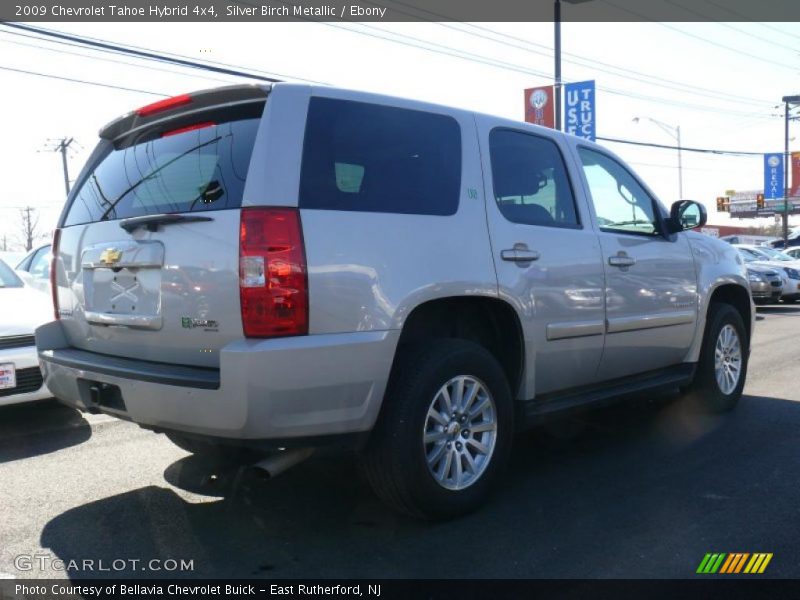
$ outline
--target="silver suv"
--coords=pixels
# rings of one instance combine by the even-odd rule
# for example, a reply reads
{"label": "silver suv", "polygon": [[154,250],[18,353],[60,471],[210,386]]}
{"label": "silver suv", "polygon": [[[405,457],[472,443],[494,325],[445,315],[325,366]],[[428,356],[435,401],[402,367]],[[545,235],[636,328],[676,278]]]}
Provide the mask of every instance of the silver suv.
{"label": "silver suv", "polygon": [[626,164],[601,146],[547,129],[469,111],[332,88],[280,83],[264,87],[236,86],[183,95],[140,108],[108,124],[68,200],[55,235],[53,277],[55,320],[37,330],[36,341],[47,385],[62,402],[86,410],[107,413],[162,433],[189,452],[238,454],[242,449],[269,452],[263,463],[276,471],[308,455],[308,449],[333,442],[356,445],[373,488],[388,504],[413,515],[439,519],[465,513],[483,502],[508,457],[514,431],[557,413],[655,388],[684,388],[697,406],[716,413],[731,409],[742,394],[754,317],[746,272],[734,247],[688,230],[706,222],[702,205],[679,200],[668,213]]}

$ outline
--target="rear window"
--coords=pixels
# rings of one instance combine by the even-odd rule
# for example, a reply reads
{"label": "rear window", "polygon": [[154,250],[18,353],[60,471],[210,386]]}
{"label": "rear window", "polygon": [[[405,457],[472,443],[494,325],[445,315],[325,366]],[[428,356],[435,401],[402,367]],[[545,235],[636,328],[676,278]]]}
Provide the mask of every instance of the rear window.
{"label": "rear window", "polygon": [[457,211],[461,176],[461,138],[459,124],[452,117],[420,111],[349,101],[312,97],[309,108],[303,152],[299,198],[299,208],[434,215],[452,215]]}
{"label": "rear window", "polygon": [[65,226],[153,214],[192,212],[238,208],[241,204],[243,191],[258,125],[259,118],[224,123],[162,137],[116,150],[111,149],[84,179],[72,202],[64,222]]}

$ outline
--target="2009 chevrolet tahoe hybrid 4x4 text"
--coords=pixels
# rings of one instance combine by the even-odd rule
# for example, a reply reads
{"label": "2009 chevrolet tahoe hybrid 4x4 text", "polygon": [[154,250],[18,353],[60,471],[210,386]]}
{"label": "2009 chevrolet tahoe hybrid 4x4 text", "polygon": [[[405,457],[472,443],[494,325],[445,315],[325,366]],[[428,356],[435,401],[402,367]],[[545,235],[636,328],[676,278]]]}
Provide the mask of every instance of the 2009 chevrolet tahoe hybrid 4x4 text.
{"label": "2009 chevrolet tahoe hybrid 4x4 text", "polygon": [[188,451],[278,449],[284,465],[299,459],[309,447],[346,439],[358,445],[368,479],[384,501],[408,513],[434,519],[462,514],[482,503],[509,454],[513,431],[549,414],[655,387],[682,387],[700,408],[718,413],[733,408],[743,389],[754,317],[745,269],[734,247],[688,230],[706,222],[701,204],[677,201],[669,214],[620,158],[591,142],[519,122],[418,102],[330,88],[280,83],[269,86],[234,86],[175,97],[139,109],[108,124],[69,198],[55,234],[53,284],[56,319],[36,330],[37,347],[48,388],[66,404],[119,416],[165,434]]}

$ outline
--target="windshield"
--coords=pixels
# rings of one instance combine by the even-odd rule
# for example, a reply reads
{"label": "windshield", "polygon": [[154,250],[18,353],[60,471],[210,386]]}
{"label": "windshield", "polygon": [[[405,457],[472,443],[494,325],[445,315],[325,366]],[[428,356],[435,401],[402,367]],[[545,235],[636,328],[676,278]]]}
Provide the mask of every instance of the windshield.
{"label": "windshield", "polygon": [[745,262],[753,262],[759,260],[764,260],[765,258],[752,250],[748,248],[737,247],[737,250]]}
{"label": "windshield", "polygon": [[0,259],[0,287],[6,288],[9,287],[23,287],[23,282],[5,262]]}
{"label": "windshield", "polygon": [[757,252],[771,260],[787,262],[788,261],[794,262],[797,259],[794,259],[790,256],[782,252],[766,247],[758,247],[753,250]]}

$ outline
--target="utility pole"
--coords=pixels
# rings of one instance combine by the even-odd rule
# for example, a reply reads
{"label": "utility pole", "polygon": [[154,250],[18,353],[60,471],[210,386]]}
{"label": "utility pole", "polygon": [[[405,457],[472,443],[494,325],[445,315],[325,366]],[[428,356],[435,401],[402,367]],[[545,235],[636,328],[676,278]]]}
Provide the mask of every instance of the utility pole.
{"label": "utility pole", "polygon": [[789,215],[790,211],[789,206],[790,201],[789,172],[791,161],[789,150],[789,133],[790,109],[794,106],[800,104],[800,95],[794,95],[792,96],[784,96],[782,100],[785,106],[785,111],[784,115],[785,121],[785,137],[784,160],[784,190],[783,223],[783,235],[784,249],[788,249],[788,229]]}
{"label": "utility pole", "polygon": [[25,247],[26,251],[30,251],[33,247],[33,242],[36,235],[36,230],[38,223],[38,217],[35,221],[31,214],[36,209],[30,206],[28,206],[20,210],[22,222],[22,232],[25,242]]}
{"label": "utility pole", "polygon": [[66,194],[69,195],[70,189],[68,167],[67,156],[67,152],[71,145],[75,142],[74,138],[67,138],[66,137],[56,140],[47,140],[54,143],[51,147],[47,147],[48,150],[61,153],[65,188]]}

